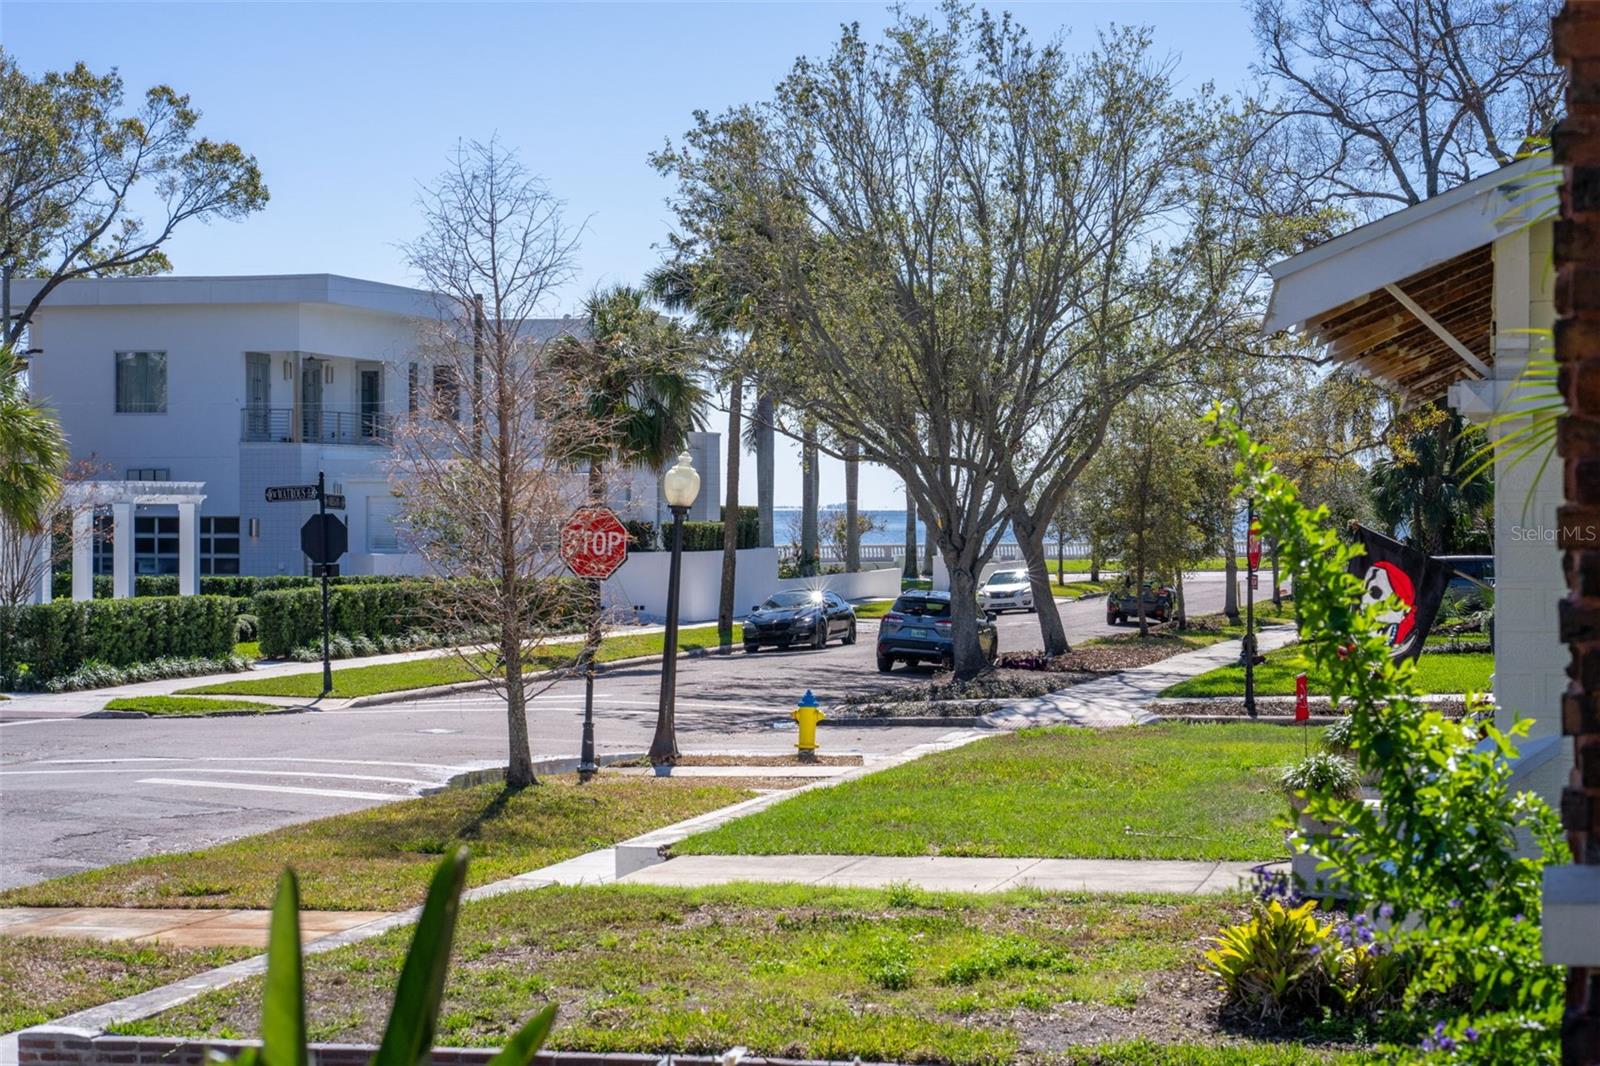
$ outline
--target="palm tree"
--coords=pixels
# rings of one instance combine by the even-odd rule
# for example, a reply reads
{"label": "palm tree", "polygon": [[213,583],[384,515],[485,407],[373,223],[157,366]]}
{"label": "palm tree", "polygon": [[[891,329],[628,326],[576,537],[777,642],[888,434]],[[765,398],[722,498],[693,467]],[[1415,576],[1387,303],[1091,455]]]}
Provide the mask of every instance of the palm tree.
{"label": "palm tree", "polygon": [[603,500],[608,464],[658,470],[686,446],[689,432],[703,428],[707,393],[696,376],[703,367],[704,348],[689,331],[651,306],[643,289],[619,286],[593,294],[584,304],[586,337],[565,336],[552,348],[551,363],[570,384],[572,394],[592,422],[606,431],[602,440],[572,446],[568,453],[588,462],[592,497]]}
{"label": "palm tree", "polygon": [[722,284],[720,277],[699,264],[677,261],[656,268],[647,276],[647,286],[658,301],[671,310],[692,313],[702,333],[719,338],[742,332],[745,342],[722,349],[720,363],[728,393],[728,415],[725,499],[723,505],[723,557],[718,617],[719,646],[732,646],[740,503],[738,494],[743,443],[742,428],[745,358],[755,341],[749,322],[750,300]]}
{"label": "palm tree", "polygon": [[19,534],[32,535],[41,531],[46,523],[48,509],[59,493],[68,454],[66,440],[54,413],[31,399],[26,385],[26,365],[9,345],[0,346],[0,522]]}
{"label": "palm tree", "polygon": [[1396,446],[1393,454],[1375,463],[1370,476],[1369,488],[1376,516],[1393,531],[1403,522],[1408,528],[1407,542],[1432,555],[1467,546],[1462,542],[1471,538],[1493,500],[1493,481],[1486,476],[1468,477],[1485,442],[1482,431],[1466,423],[1459,414],[1436,404],[1419,413],[1420,429]]}

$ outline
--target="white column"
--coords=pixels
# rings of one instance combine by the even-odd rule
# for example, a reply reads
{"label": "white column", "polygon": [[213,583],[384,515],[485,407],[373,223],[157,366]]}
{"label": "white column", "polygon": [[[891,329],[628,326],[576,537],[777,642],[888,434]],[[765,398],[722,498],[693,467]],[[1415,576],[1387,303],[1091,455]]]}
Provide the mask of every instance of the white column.
{"label": "white column", "polygon": [[117,502],[112,504],[113,526],[113,598],[126,598],[134,596],[134,504],[130,502]]}
{"label": "white column", "polygon": [[93,599],[93,534],[94,512],[93,507],[85,506],[75,511],[72,518],[71,587],[71,596],[74,601],[85,601]]}
{"label": "white column", "polygon": [[38,602],[42,604],[50,603],[53,597],[53,565],[52,536],[47,528],[37,539],[37,549],[40,573],[38,595]]}
{"label": "white column", "polygon": [[179,552],[178,595],[196,595],[199,591],[199,543],[198,502],[179,502],[178,508]]}

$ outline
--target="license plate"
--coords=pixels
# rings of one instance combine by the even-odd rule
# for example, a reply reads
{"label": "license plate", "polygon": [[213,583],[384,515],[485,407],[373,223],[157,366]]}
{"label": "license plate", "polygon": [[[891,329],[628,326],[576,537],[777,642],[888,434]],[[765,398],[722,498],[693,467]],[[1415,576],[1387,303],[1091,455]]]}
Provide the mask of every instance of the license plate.
{"label": "license plate", "polygon": [[903,631],[908,635],[915,638],[924,639],[931,636],[931,632],[923,628],[908,628]]}

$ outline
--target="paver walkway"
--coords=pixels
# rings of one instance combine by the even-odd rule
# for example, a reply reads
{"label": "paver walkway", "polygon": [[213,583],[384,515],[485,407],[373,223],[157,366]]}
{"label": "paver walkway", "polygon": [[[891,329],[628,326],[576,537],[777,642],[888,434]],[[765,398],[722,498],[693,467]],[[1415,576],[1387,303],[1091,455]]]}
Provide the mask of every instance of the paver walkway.
{"label": "paver walkway", "polygon": [[[985,723],[1005,729],[1061,724],[1103,727],[1149,723],[1159,718],[1145,706],[1168,687],[1211,670],[1238,663],[1241,645],[1239,640],[1229,640],[1132,669],[1040,697],[1007,701],[1005,707],[984,717]],[[1298,637],[1294,625],[1264,627],[1258,634],[1258,649],[1262,655],[1292,642]]]}
{"label": "paver walkway", "polygon": [[[0,909],[0,932],[10,936],[44,936],[160,943],[181,947],[245,946],[266,947],[271,911],[263,910],[89,908],[46,908],[26,907]],[[302,941],[311,941],[384,917],[388,912],[306,910],[300,913]]]}
{"label": "paver walkway", "polygon": [[1201,861],[1054,859],[927,856],[898,857],[822,855],[695,855],[677,857],[623,876],[620,883],[691,887],[740,882],[793,882],[822,886],[879,887],[902,884],[932,891],[995,892],[1024,888],[1058,891],[1211,894],[1231,891],[1250,879],[1256,863]]}

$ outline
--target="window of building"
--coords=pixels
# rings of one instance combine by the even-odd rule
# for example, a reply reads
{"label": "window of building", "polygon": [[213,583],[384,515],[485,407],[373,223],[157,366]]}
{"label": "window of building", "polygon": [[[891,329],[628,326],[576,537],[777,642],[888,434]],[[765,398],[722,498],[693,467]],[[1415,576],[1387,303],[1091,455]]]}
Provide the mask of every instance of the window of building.
{"label": "window of building", "polygon": [[403,551],[397,526],[400,520],[399,500],[393,496],[373,495],[366,498],[367,552],[380,554],[397,553]]}
{"label": "window of building", "polygon": [[419,403],[419,368],[417,363],[413,362],[408,365],[408,380],[407,387],[408,411],[413,414],[417,411]]}
{"label": "window of building", "polygon": [[200,521],[200,574],[205,575],[236,575],[240,573],[240,518],[236,516],[201,516]]}
{"label": "window of building", "polygon": [[171,481],[170,468],[128,468],[126,474],[126,480],[135,481]]}
{"label": "window of building", "polygon": [[167,383],[166,352],[133,351],[116,353],[115,362],[116,412],[121,413],[165,413],[167,409]]}
{"label": "window of building", "polygon": [[136,575],[178,574],[179,546],[178,517],[174,515],[136,515],[134,530],[134,563]]}
{"label": "window of building", "polygon": [[433,405],[436,418],[454,421],[459,417],[459,382],[453,366],[445,365],[435,365],[433,369]]}

